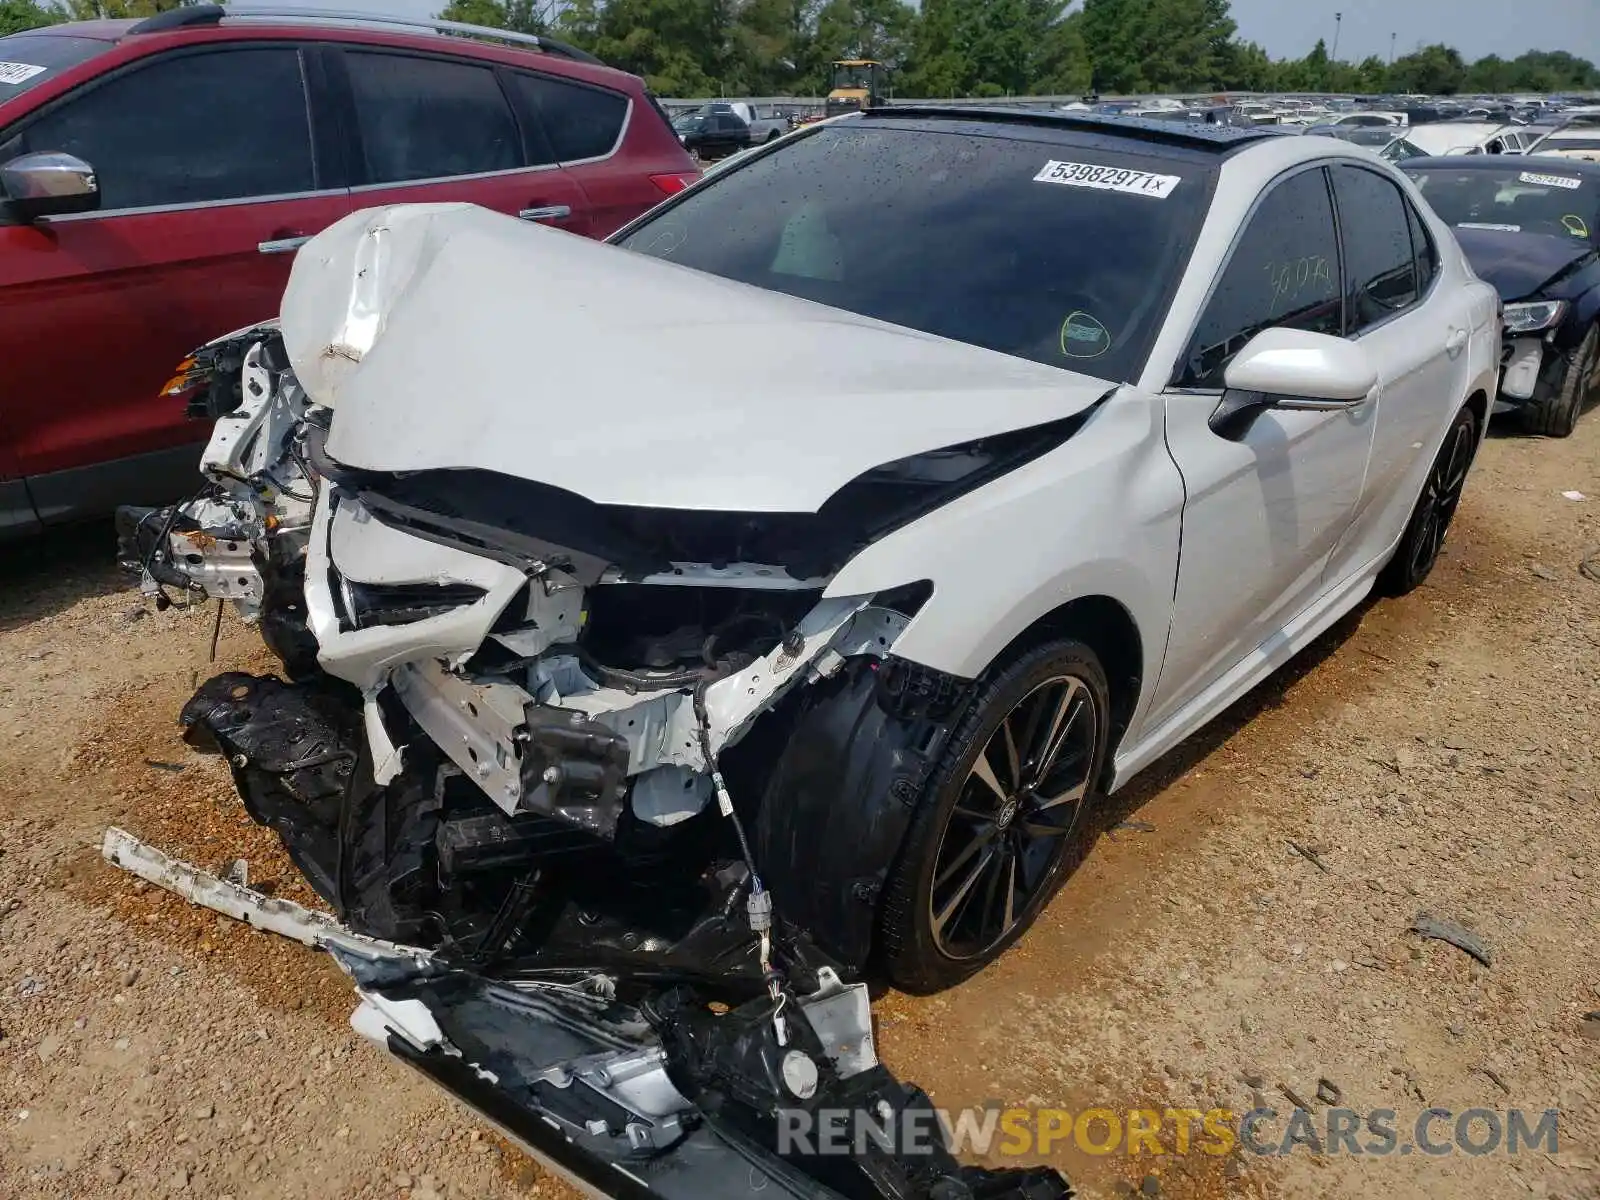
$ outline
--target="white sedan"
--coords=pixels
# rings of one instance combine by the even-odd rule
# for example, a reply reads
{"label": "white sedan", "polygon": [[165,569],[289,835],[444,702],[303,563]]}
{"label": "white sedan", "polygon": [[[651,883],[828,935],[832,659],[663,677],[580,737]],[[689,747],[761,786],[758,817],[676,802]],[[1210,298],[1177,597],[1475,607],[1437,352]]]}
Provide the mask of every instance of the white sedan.
{"label": "white sedan", "polygon": [[[352,966],[370,1010],[358,1023],[529,1142],[585,1120],[565,1084],[588,1058],[552,1067],[548,989],[603,978],[641,1014],[637,1062],[569,1012],[562,1045],[618,1060],[592,1078],[624,1119],[592,1121],[577,1173],[596,1180],[634,1148],[674,1146],[703,1087],[763,1110],[784,1102],[773,1080],[822,1105],[838,1080],[811,1060],[846,1033],[857,1051],[828,1050],[840,1079],[869,1067],[865,998],[843,1000],[836,981],[878,967],[901,987],[924,992],[956,984],[998,956],[1033,922],[1098,830],[1095,805],[1264,679],[1374,590],[1414,589],[1433,567],[1487,422],[1501,351],[1498,301],[1404,175],[1336,139],[1079,114],[891,107],[817,125],[715,172],[602,245],[460,204],[353,213],[301,250],[282,309],[282,354],[246,353],[247,396],[308,400],[301,458],[318,478],[301,593],[265,607],[263,621],[314,639],[313,677],[298,685],[231,674],[203,686],[183,716],[227,752],[246,802],[356,930],[434,952],[389,951],[382,969]],[[687,977],[739,1008],[708,1025],[667,984]],[[488,988],[504,1015],[480,1017]]]}
{"label": "white sedan", "polygon": [[[471,206],[407,206],[346,217],[301,253],[284,305],[281,334],[307,397],[332,411],[306,601],[323,668],[373,697],[392,687],[426,729],[431,714],[412,673],[447,691],[484,684],[464,662],[510,620],[500,562],[525,540],[561,548],[558,634],[510,638],[527,659],[579,654],[591,667],[564,685],[616,692],[583,706],[612,716],[640,708],[647,694],[610,686],[646,671],[709,672],[710,747],[629,740],[624,793],[594,801],[596,829],[659,800],[659,771],[700,773],[680,788],[698,812],[716,755],[783,714],[781,701],[863,611],[883,615],[883,636],[850,642],[845,659],[897,664],[962,697],[892,838],[843,855],[821,878],[880,880],[873,904],[823,914],[800,859],[755,863],[783,905],[849,964],[878,949],[898,983],[923,990],[952,984],[994,957],[1035,917],[1063,876],[1080,812],[1218,714],[1374,589],[1412,589],[1431,569],[1486,422],[1499,359],[1498,301],[1403,174],[1336,140],[1088,116],[895,108],[829,123],[721,170],[602,245],[517,224]],[[486,772],[458,732],[430,734],[507,813],[563,806],[533,798],[485,726]],[[749,783],[759,842],[821,838],[784,794],[782,753]],[[760,687],[705,659],[704,639],[788,661]],[[383,587],[426,579],[445,588],[437,613],[408,592],[402,617],[383,613]],[[835,832],[870,823],[881,794],[841,797],[826,819]],[[831,632],[799,654],[785,637],[809,621]],[[704,727],[683,684],[671,720]],[[452,596],[499,596],[495,611]]]}

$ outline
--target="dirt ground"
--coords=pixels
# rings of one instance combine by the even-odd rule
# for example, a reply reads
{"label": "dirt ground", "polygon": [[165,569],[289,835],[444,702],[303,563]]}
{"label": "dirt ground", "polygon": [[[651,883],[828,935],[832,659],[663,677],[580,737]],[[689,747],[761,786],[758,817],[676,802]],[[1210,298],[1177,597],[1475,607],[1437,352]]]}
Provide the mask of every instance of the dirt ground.
{"label": "dirt ground", "polygon": [[[1372,1158],[1298,1150],[1285,1158],[1052,1154],[1086,1195],[1409,1197],[1600,1197],[1600,1017],[1600,865],[1600,586],[1577,569],[1600,545],[1600,412],[1566,442],[1496,436],[1485,446],[1439,569],[1413,597],[1369,604],[1223,719],[1107,804],[1106,835],[1024,942],[976,981],[936,998],[886,994],[875,1008],[887,1062],[949,1107],[994,1102],[1068,1107],[1287,1107],[1330,1083],[1346,1107],[1396,1109],[1402,1136],[1422,1108],[1560,1110],[1558,1151]],[[269,666],[253,631],[225,618],[215,667],[208,660],[214,609],[155,613],[113,570],[107,529],[56,538],[44,553],[7,547],[0,579],[0,1197],[561,1197],[569,1193],[451,1103],[353,1035],[349,987],[325,957],[191,907],[104,865],[96,851],[104,827],[117,823],[206,867],[245,857],[254,883],[306,897],[271,835],[247,822],[219,762],[189,752],[173,721],[196,681],[221,668]],[[1419,912],[1460,922],[1488,944],[1492,966],[1407,930]]]}

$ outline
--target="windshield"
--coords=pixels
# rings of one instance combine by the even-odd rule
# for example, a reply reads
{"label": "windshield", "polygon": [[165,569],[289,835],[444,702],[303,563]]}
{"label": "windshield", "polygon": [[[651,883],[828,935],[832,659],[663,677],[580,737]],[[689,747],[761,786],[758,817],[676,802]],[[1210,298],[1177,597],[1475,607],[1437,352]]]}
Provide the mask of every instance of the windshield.
{"label": "windshield", "polygon": [[871,85],[873,68],[866,65],[847,65],[839,64],[834,67],[832,87],[836,89],[869,89]]}
{"label": "windshield", "polygon": [[29,32],[0,38],[0,110],[16,96],[37,86],[65,70],[111,48],[111,42],[62,34]]}
{"label": "windshield", "polygon": [[1600,184],[1593,176],[1562,169],[1558,161],[1519,158],[1518,165],[1507,169],[1453,169],[1446,167],[1406,167],[1408,172],[1437,214],[1450,225],[1550,234],[1590,241],[1600,232]]}
{"label": "windshield", "polygon": [[1541,151],[1569,151],[1580,150],[1587,151],[1600,150],[1600,136],[1588,137],[1573,137],[1554,135],[1541,142],[1537,149]]}
{"label": "windshield", "polygon": [[1381,156],[1389,162],[1401,162],[1411,158],[1426,157],[1426,153],[1404,138],[1396,138],[1387,145],[1381,152]]}
{"label": "windshield", "polygon": [[1364,126],[1355,128],[1342,135],[1345,139],[1355,144],[1369,146],[1386,146],[1396,139],[1396,135],[1393,127],[1375,127]]}
{"label": "windshield", "polygon": [[673,129],[679,133],[685,133],[698,131],[704,127],[706,118],[702,115],[695,114],[677,117],[672,122]]}
{"label": "windshield", "polygon": [[859,121],[827,127],[719,175],[637,226],[620,245],[692,268],[970,344],[1111,380],[1136,377],[1207,206],[1214,168],[1196,161],[915,126],[869,127]]}

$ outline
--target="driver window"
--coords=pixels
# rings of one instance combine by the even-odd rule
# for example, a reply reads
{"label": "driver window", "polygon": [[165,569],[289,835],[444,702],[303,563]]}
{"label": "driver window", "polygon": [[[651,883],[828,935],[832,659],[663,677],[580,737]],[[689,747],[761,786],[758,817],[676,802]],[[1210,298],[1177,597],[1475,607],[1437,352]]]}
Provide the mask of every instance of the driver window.
{"label": "driver window", "polygon": [[1332,203],[1323,169],[1303,171],[1276,185],[1260,203],[1233,250],[1204,309],[1178,378],[1180,387],[1222,388],[1224,367],[1252,337],[1268,328],[1282,326],[1339,336],[1341,330],[1340,269]]}
{"label": "driver window", "polygon": [[62,151],[83,158],[96,169],[103,211],[209,202],[312,191],[316,185],[308,116],[299,53],[292,47],[251,47],[174,55],[112,78],[27,123],[21,138],[28,151]]}

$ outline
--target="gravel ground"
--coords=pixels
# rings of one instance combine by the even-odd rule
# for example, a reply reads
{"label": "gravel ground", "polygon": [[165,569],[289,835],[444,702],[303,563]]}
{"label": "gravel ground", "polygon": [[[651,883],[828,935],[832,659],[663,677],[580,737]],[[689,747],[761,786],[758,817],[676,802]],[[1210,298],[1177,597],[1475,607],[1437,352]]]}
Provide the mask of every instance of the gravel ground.
{"label": "gravel ground", "polygon": [[[1251,1107],[1257,1096],[1284,1107],[1330,1081],[1349,1107],[1398,1109],[1402,1130],[1423,1107],[1561,1109],[1558,1152],[1463,1156],[1103,1157],[1068,1149],[1055,1158],[1088,1195],[1247,1196],[1600,1197],[1600,1022],[1583,1016],[1600,1008],[1600,763],[1600,587],[1576,569],[1600,544],[1600,415],[1565,442],[1495,437],[1485,446],[1439,569],[1416,595],[1363,607],[1279,676],[1108,804],[1096,849],[1024,942],[976,981],[937,998],[884,995],[876,1010],[885,1058],[948,1107],[994,1101],[1062,1106]],[[6,549],[0,583],[0,1197],[561,1197],[569,1193],[451,1103],[354,1037],[349,988],[325,957],[194,908],[104,866],[96,851],[104,826],[117,823],[203,866],[246,857],[253,882],[306,898],[273,838],[246,820],[219,762],[190,753],[173,720],[196,680],[223,668],[269,666],[253,632],[227,618],[211,665],[212,610],[154,612],[111,570],[109,530],[60,536],[43,554]],[[1488,943],[1493,966],[1406,931],[1420,911],[1462,923]]]}

